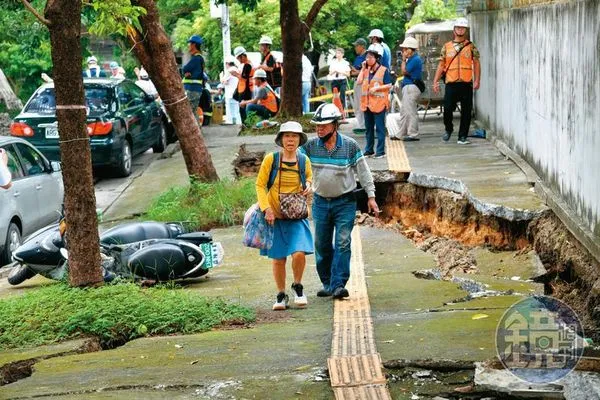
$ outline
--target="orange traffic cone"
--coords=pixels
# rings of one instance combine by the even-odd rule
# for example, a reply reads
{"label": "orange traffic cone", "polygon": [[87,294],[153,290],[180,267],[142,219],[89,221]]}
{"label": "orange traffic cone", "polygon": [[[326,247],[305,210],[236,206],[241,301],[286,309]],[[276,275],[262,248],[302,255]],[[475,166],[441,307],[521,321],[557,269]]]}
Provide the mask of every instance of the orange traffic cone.
{"label": "orange traffic cone", "polygon": [[342,115],[342,120],[345,120],[345,112],[344,110],[342,101],[341,101],[339,89],[336,87],[337,88],[333,88],[333,98],[332,103],[337,106],[340,111]]}

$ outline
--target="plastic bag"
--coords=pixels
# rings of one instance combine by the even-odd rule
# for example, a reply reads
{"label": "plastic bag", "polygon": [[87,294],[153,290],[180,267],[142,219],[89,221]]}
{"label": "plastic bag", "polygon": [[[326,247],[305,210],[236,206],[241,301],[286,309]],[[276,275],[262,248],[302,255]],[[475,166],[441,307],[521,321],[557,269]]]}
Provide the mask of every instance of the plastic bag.
{"label": "plastic bag", "polygon": [[246,212],[244,220],[244,232],[243,245],[247,247],[269,250],[273,243],[273,226],[267,223],[264,214],[259,208],[258,204],[254,204]]}

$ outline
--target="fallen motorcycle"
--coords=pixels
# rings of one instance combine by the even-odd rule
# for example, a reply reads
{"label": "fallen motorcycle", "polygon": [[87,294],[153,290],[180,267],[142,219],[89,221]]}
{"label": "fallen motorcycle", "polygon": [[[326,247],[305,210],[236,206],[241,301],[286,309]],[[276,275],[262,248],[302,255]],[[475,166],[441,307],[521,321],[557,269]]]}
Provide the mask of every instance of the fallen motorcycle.
{"label": "fallen motorcycle", "polygon": [[[221,244],[212,240],[212,235],[207,232],[188,232],[182,223],[134,222],[119,225],[100,234],[100,246],[104,281],[111,281],[118,277],[135,280],[169,281],[201,277],[209,272],[214,267],[222,263],[224,253]],[[65,237],[66,221],[62,218],[59,223],[51,225],[34,233],[18,248],[13,253],[13,260],[17,263],[7,278],[10,284],[17,285],[38,274],[51,279],[62,280],[68,276],[68,254]]]}

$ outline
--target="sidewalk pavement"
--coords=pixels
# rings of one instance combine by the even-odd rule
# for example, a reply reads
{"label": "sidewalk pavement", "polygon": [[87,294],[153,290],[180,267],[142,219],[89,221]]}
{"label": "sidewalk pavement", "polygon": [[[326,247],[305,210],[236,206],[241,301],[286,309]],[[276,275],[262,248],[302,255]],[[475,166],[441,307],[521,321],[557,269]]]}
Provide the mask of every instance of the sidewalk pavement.
{"label": "sidewalk pavement", "polygon": [[[225,263],[200,280],[187,286],[188,290],[199,290],[206,296],[223,298],[257,308],[258,320],[250,329],[224,329],[196,335],[138,339],[114,350],[54,358],[38,362],[31,377],[0,388],[0,398],[26,398],[34,396],[52,396],[60,399],[127,397],[136,399],[171,398],[217,398],[330,399],[334,395],[323,374],[331,348],[332,301],[314,295],[320,286],[316,275],[314,257],[309,256],[304,280],[309,302],[308,309],[270,312],[274,294],[270,262],[240,244],[242,232],[240,227],[213,230],[215,239],[222,242],[226,252]],[[480,274],[464,276],[489,285],[488,289],[512,290],[511,295],[484,298],[447,306],[467,293],[453,282],[418,279],[410,272],[435,267],[434,255],[417,250],[410,241],[394,231],[360,227],[365,270],[378,350],[384,362],[397,359],[426,359],[484,360],[495,357],[494,329],[504,310],[525,294],[542,292],[542,286],[524,281],[534,273],[534,255],[511,252],[492,252],[485,249],[473,250]],[[442,120],[434,116],[421,126],[421,141],[405,144],[414,174],[428,184],[457,184],[484,204],[503,205],[489,210],[501,209],[538,211],[545,208],[531,190],[523,173],[483,139],[475,139],[470,147],[441,142]],[[105,218],[124,218],[143,211],[152,197],[174,185],[188,182],[183,159],[180,152],[169,159],[156,161],[107,211]],[[240,144],[246,143],[249,150],[274,150],[273,136],[241,137],[230,127],[209,127],[203,131],[220,178],[232,175],[231,163]],[[0,364],[28,358],[31,352],[53,352],[50,347],[4,353],[0,358]],[[393,398],[410,398],[411,394],[397,384],[389,383]],[[386,170],[387,160],[370,160],[373,170]],[[4,295],[13,290],[2,283],[0,289]],[[342,125],[342,132],[351,132],[352,124]],[[365,137],[355,136],[363,146]],[[522,276],[520,280],[510,280],[515,275]],[[40,278],[29,286],[42,283]]]}

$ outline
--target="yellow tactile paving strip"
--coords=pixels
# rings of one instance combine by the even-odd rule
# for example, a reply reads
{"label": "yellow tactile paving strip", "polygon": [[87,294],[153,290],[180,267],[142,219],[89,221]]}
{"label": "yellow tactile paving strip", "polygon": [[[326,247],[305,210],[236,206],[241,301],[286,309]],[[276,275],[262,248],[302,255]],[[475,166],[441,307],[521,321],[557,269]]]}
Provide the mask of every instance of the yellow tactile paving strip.
{"label": "yellow tactile paving strip", "polygon": [[359,399],[364,400],[392,400],[387,387],[380,356],[376,348],[369,302],[366,285],[359,226],[355,226],[352,235],[351,277],[347,285],[350,295],[348,299],[335,301],[331,356],[328,360],[330,380],[336,399],[341,400]]}
{"label": "yellow tactile paving strip", "polygon": [[391,140],[387,136],[386,141],[387,154],[388,168],[389,170],[398,172],[407,173],[411,172],[410,164],[404,146],[403,141],[397,140]]}

